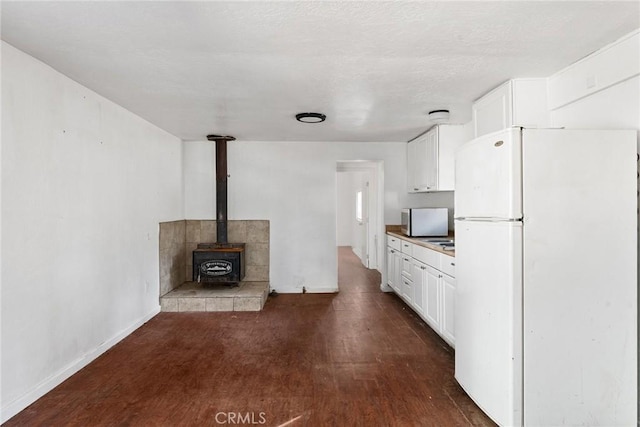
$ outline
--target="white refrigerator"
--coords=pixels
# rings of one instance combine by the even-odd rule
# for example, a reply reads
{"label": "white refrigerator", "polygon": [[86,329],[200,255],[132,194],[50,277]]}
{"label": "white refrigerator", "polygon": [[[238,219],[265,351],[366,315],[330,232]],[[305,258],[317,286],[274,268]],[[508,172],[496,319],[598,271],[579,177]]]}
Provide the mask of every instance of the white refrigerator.
{"label": "white refrigerator", "polygon": [[610,131],[513,128],[481,137],[465,144],[456,153],[455,229],[456,243],[456,327],[455,378],[481,409],[500,426],[553,426],[570,425],[629,426],[637,424],[637,238],[637,131]]}

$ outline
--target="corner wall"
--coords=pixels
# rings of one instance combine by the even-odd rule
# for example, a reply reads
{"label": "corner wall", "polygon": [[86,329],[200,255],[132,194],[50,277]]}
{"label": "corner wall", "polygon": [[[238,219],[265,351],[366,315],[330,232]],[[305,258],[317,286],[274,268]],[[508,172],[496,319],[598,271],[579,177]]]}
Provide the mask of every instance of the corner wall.
{"label": "corner wall", "polygon": [[158,257],[159,223],[184,218],[182,206],[182,156],[181,141],[68,78],[39,61],[3,42],[2,50],[2,159],[1,278],[2,282],[1,317],[1,417],[4,422],[87,364],[159,311],[159,262]]}
{"label": "corner wall", "polygon": [[[268,141],[256,142],[235,141],[228,144],[228,165],[230,177],[228,181],[229,219],[266,219],[270,221],[271,246],[270,277],[271,288],[281,293],[300,293],[304,289],[309,292],[337,292],[336,221],[336,164],[340,161],[360,160],[381,161],[384,165],[384,224],[400,224],[400,208],[420,203],[421,197],[406,194],[406,142],[390,143],[272,142]],[[215,218],[215,209],[211,201],[215,199],[215,179],[211,179],[215,164],[215,147],[210,142],[194,141],[184,143],[185,167],[185,215],[187,219]],[[378,243],[384,245],[384,235],[379,235]]]}
{"label": "corner wall", "polygon": [[186,245],[186,222],[182,220],[173,221],[160,223],[159,250],[160,288],[159,297],[178,287],[184,283],[184,279],[187,274],[185,260],[187,256]]}

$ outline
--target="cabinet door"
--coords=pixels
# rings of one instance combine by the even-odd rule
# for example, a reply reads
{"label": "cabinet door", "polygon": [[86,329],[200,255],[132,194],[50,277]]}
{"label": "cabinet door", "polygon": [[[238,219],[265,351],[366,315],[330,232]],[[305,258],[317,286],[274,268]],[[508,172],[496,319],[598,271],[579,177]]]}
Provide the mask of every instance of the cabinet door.
{"label": "cabinet door", "polygon": [[398,251],[394,250],[393,257],[393,261],[394,265],[393,268],[394,276],[393,280],[394,286],[393,285],[395,292],[399,295],[401,295],[401,285],[402,275],[401,277],[402,269],[402,254]]}
{"label": "cabinet door", "polygon": [[418,163],[417,148],[420,143],[420,139],[416,139],[408,143],[407,148],[407,191],[410,193],[414,193],[420,191],[417,183],[416,172],[418,166],[417,163]]}
{"label": "cabinet door", "polygon": [[423,153],[424,165],[419,176],[421,180],[420,187],[427,191],[433,191],[438,190],[438,127],[435,127],[427,133],[424,148],[424,155]]}
{"label": "cabinet door", "polygon": [[408,192],[412,193],[419,192],[436,191],[438,183],[438,128],[436,126],[420,137],[408,143],[407,150],[407,178]]}
{"label": "cabinet door", "polygon": [[440,305],[439,290],[440,272],[430,266],[426,266],[425,275],[425,286],[424,309],[424,315],[426,320],[435,331],[440,332],[440,316],[439,311]]}
{"label": "cabinet door", "polygon": [[387,264],[386,262],[387,268],[387,283],[390,287],[395,288],[394,280],[395,276],[395,267],[394,258],[395,250],[388,246],[387,249]]}
{"label": "cabinet door", "polygon": [[472,105],[475,137],[477,137],[510,127],[512,122],[512,90],[511,81],[508,81],[494,89]]}
{"label": "cabinet door", "polygon": [[421,315],[424,315],[425,289],[426,269],[426,265],[414,259],[412,263],[412,270],[413,292],[413,309]]}
{"label": "cabinet door", "polygon": [[426,191],[428,184],[428,174],[426,166],[428,153],[427,154],[428,147],[428,143],[427,143],[429,132],[413,142],[414,146],[414,149],[412,153],[414,165],[414,169],[413,173],[414,179],[413,185],[415,191]]}
{"label": "cabinet door", "polygon": [[504,83],[477,100],[472,106],[475,138],[480,136],[514,126],[530,128],[540,127],[544,128],[550,125],[549,111],[547,105],[547,81],[543,78],[525,78],[511,80]]}
{"label": "cabinet door", "polygon": [[441,279],[442,302],[441,325],[441,331],[443,338],[453,346],[455,346],[455,326],[454,322],[455,316],[455,290],[456,286],[454,278],[443,273]]}

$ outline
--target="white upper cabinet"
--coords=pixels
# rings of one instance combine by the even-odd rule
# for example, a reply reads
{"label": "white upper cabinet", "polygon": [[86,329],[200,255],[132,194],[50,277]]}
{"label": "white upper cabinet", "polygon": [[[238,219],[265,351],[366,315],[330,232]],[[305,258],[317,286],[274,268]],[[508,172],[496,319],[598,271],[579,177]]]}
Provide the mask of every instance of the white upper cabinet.
{"label": "white upper cabinet", "polygon": [[547,78],[524,78],[511,80],[502,84],[474,102],[472,109],[473,113],[474,137],[477,137],[511,127],[540,128],[549,127],[550,117],[547,102]]}
{"label": "white upper cabinet", "polygon": [[408,193],[439,191],[454,191],[454,162],[455,150],[466,141],[464,127],[460,125],[449,125],[441,124],[433,127],[426,132],[408,143],[407,152],[407,171]]}

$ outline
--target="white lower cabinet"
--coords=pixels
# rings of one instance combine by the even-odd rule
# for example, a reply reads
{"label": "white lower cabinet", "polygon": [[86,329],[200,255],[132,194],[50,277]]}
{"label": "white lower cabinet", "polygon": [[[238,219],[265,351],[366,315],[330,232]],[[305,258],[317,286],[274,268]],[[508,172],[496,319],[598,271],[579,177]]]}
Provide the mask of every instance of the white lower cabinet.
{"label": "white lower cabinet", "polygon": [[426,275],[425,307],[424,316],[426,322],[446,341],[453,347],[455,346],[455,333],[454,324],[455,302],[455,279],[452,277],[432,267],[427,266]]}
{"label": "white lower cabinet", "polygon": [[453,346],[455,346],[455,327],[454,323],[455,313],[455,295],[456,285],[455,278],[445,274],[442,274],[441,280],[442,302],[442,307],[440,331],[443,338]]}
{"label": "white lower cabinet", "polygon": [[402,283],[401,290],[401,295],[410,306],[413,306],[414,302],[414,288],[412,272],[413,272],[412,263],[413,260],[412,255],[414,244],[407,241],[403,240],[401,242],[401,252],[402,250],[401,259],[402,257],[401,264],[402,265],[401,272],[401,279]]}
{"label": "white lower cabinet", "polygon": [[455,347],[455,330],[454,326],[455,310],[455,258],[401,239],[401,250],[397,250],[398,245],[394,241],[394,247],[388,246],[387,251],[387,271],[388,283],[397,295],[401,297],[415,312],[451,346]]}
{"label": "white lower cabinet", "polygon": [[440,329],[440,302],[439,291],[440,287],[439,280],[440,272],[429,265],[426,272],[425,313],[425,319],[430,326],[438,333]]}
{"label": "white lower cabinet", "polygon": [[400,251],[389,246],[387,248],[387,284],[397,293],[401,293],[401,275],[402,263],[401,265],[402,257]]}
{"label": "white lower cabinet", "polygon": [[413,259],[412,264],[413,296],[413,307],[415,311],[419,314],[423,316],[424,315],[425,289],[426,271],[428,267],[420,261]]}
{"label": "white lower cabinet", "polygon": [[386,259],[386,269],[387,285],[394,289],[393,279],[395,271],[394,270],[394,262],[393,255],[394,251],[391,247],[387,246]]}

